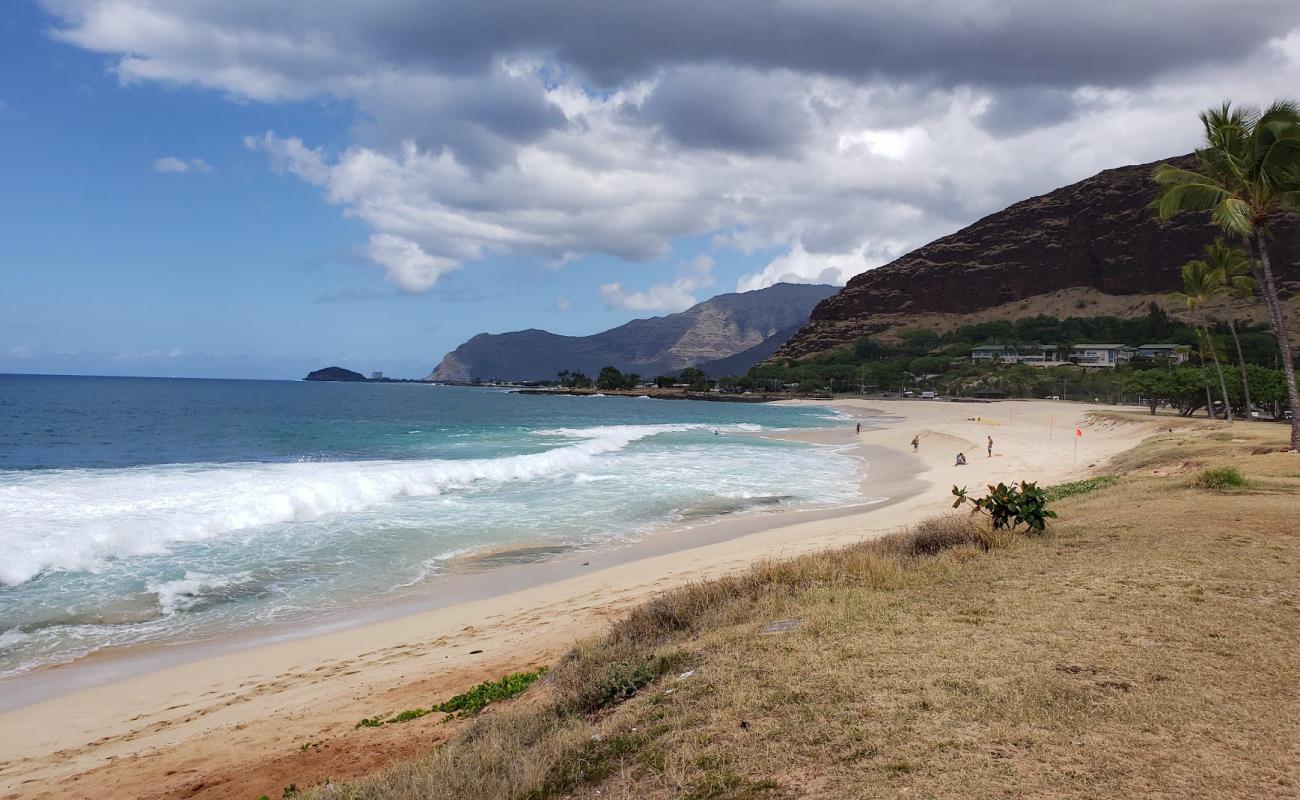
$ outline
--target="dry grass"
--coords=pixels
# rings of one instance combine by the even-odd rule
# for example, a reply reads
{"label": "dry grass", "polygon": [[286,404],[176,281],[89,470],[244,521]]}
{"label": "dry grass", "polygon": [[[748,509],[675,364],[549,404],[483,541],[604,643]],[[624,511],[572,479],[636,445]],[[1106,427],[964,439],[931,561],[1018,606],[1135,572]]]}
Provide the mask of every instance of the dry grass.
{"label": "dry grass", "polygon": [[[743,574],[672,591],[636,609],[601,638],[576,649],[523,701],[480,717],[467,732],[418,763],[401,766],[350,787],[331,787],[317,796],[347,798],[497,798],[1090,797],[1300,797],[1300,662],[1294,650],[1300,623],[1300,458],[1259,449],[1276,432],[1262,424],[1224,440],[1215,425],[1176,431],[1139,448],[1123,481],[1057,503],[1061,518],[1046,538],[993,537],[964,515],[936,519],[902,535],[784,562],[761,564]],[[1190,461],[1239,469],[1250,478],[1250,491],[1214,495],[1193,488],[1177,466]],[[763,627],[781,619],[798,621],[771,635]]]}

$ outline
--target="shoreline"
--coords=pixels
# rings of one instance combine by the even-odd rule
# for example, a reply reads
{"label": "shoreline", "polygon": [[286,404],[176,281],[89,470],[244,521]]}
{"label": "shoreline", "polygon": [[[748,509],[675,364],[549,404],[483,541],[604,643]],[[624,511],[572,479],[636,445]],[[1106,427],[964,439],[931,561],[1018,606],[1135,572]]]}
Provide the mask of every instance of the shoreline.
{"label": "shoreline", "polygon": [[[878,490],[876,474],[887,476],[899,472],[893,452],[855,442],[853,434],[843,427],[755,433],[750,435],[846,450],[859,462],[860,500],[840,505],[760,506],[693,519],[681,519],[645,532],[633,541],[601,543],[557,549],[542,545],[476,549],[449,560],[450,571],[424,580],[403,595],[378,599],[323,616],[301,620],[287,620],[188,639],[106,647],[70,661],[50,664],[0,679],[0,715],[79,691],[210,658],[256,649],[269,644],[306,639],[497,597],[566,580],[591,572],[746,536],[766,528],[836,518],[897,502],[903,489],[896,481],[886,480]],[[539,559],[511,560],[510,555],[535,550],[551,551]],[[892,418],[869,413],[843,416],[845,422]]]}
{"label": "shoreline", "polygon": [[[269,641],[85,688],[0,713],[0,785],[5,797],[113,796],[106,786],[155,787],[155,797],[181,796],[180,782],[196,771],[206,776],[203,797],[224,797],[217,784],[257,773],[250,758],[270,772],[308,736],[330,741],[340,752],[389,742],[388,757],[407,752],[397,740],[426,749],[435,723],[395,726],[380,733],[354,732],[356,719],[427,702],[430,695],[463,690],[468,683],[549,661],[654,592],[744,568],[757,561],[847,544],[886,533],[948,509],[948,483],[1025,479],[1053,482],[1089,472],[1089,466],[1132,446],[1143,423],[1135,418],[1131,426],[1087,426],[1084,415],[1107,407],[1037,401],[988,405],[899,403],[879,417],[885,424],[839,440],[864,449],[870,492],[888,499],[864,506],[745,514],[669,533],[653,534],[630,546],[464,575],[467,584],[491,578],[504,591],[301,637]],[[882,410],[880,401],[809,401],[850,414]],[[1077,425],[1090,428],[1076,464],[1066,460],[1073,441],[1063,435]],[[993,458],[974,448],[985,432],[998,439]],[[951,466],[954,447],[968,454],[967,467]],[[354,756],[334,769],[368,768]],[[919,433],[922,452],[912,454],[906,444]],[[202,768],[179,768],[201,751]],[[1051,442],[1042,440],[1053,424],[1059,433]],[[296,775],[300,786],[312,776]]]}

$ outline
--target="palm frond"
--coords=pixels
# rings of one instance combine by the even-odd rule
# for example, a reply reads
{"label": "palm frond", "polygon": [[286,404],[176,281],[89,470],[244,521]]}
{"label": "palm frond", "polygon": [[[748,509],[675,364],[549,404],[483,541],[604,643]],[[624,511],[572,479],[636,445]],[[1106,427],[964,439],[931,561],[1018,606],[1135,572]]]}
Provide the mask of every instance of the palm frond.
{"label": "palm frond", "polygon": [[1286,97],[1277,99],[1253,121],[1253,126],[1257,127],[1277,121],[1282,121],[1293,125],[1300,124],[1300,103],[1293,98]]}
{"label": "palm frond", "polygon": [[1153,173],[1154,180],[1162,186],[1173,186],[1199,184],[1218,185],[1218,181],[1214,177],[1194,171],[1162,163],[1157,165]]}
{"label": "palm frond", "polygon": [[1244,237],[1251,235],[1254,229],[1250,206],[1246,201],[1233,197],[1224,197],[1221,202],[1213,207],[1211,213],[1211,220],[1225,231]]}

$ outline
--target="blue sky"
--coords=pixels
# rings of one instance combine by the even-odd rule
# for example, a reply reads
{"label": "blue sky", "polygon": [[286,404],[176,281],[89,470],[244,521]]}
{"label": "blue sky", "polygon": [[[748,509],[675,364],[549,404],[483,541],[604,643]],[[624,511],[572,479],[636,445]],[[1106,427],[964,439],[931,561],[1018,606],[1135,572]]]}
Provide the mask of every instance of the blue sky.
{"label": "blue sky", "polygon": [[[402,377],[423,377],[444,353],[476,333],[539,327],[566,334],[586,334],[660,311],[635,312],[606,306],[595,287],[613,279],[631,290],[673,277],[678,260],[707,248],[707,241],[682,240],[670,259],[632,264],[599,253],[556,268],[546,259],[523,256],[495,257],[447,276],[424,295],[401,292],[361,255],[369,229],[325,201],[313,187],[272,169],[264,156],[243,146],[244,136],[280,129],[327,146],[344,146],[356,117],[350,103],[326,99],[287,103],[238,102],[204,89],[144,84],[122,85],[104,57],[50,39],[51,16],[22,0],[0,12],[0,172],[0,213],[6,233],[0,271],[0,371],[211,377],[293,378],[330,363]],[[764,257],[732,254],[715,268],[720,291],[733,290],[736,279]],[[157,172],[153,163],[162,158],[202,159],[212,171]]]}
{"label": "blue sky", "polygon": [[1215,0],[1142,0],[1118,11],[1068,0],[942,0],[800,5],[767,0],[664,0],[660,2],[387,0],[380,4],[290,0],[9,0],[0,14],[0,372],[25,372],[288,378],[331,364],[407,377],[423,377],[442,355],[473,334],[536,327],[573,335],[595,332],[636,317],[675,311],[720,292],[760,288],[782,280],[839,283],[1000,208],[1110,167],[1184,154],[1198,142],[1196,112],[1228,98],[1259,103],[1292,92],[1300,77],[1300,13],[1292,0],[1243,0],[1227,25]]}

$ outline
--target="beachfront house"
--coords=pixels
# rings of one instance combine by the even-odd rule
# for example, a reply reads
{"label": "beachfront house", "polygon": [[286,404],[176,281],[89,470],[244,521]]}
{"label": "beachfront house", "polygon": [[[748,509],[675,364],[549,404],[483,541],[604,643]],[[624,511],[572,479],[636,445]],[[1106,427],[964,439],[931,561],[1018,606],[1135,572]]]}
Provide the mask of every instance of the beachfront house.
{"label": "beachfront house", "polygon": [[1185,345],[1171,344],[1145,344],[1136,348],[1135,353],[1136,357],[1172,364],[1182,364],[1188,361],[1190,357],[1191,348]]}
{"label": "beachfront house", "polygon": [[1113,368],[1129,361],[1134,353],[1133,349],[1121,344],[1078,344],[1071,348],[1070,361],[1080,366],[1091,367]]}
{"label": "beachfront house", "polygon": [[1018,351],[1018,363],[1039,367],[1049,367],[1058,366],[1065,362],[1061,359],[1059,349],[1055,346],[1045,346],[1035,345],[1030,347],[1022,348]]}
{"label": "beachfront house", "polygon": [[972,360],[976,362],[987,361],[989,362],[1002,360],[1007,350],[1006,346],[994,345],[984,345],[972,349],[971,354]]}
{"label": "beachfront house", "polygon": [[1029,345],[1019,346],[984,345],[972,349],[971,357],[974,362],[995,362],[1009,364],[1023,363],[1031,366],[1046,367],[1057,366],[1067,362],[1061,359],[1058,347],[1052,346]]}

